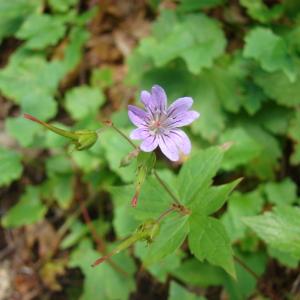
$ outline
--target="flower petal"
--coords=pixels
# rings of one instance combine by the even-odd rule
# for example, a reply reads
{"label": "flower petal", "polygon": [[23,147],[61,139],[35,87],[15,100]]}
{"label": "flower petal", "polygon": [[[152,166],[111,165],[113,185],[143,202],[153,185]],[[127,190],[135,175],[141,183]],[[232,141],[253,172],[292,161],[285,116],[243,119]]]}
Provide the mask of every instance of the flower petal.
{"label": "flower petal", "polygon": [[200,115],[198,112],[194,111],[186,111],[188,112],[178,114],[170,119],[169,117],[165,124],[169,128],[173,128],[185,126],[190,124],[197,119]]}
{"label": "flower petal", "polygon": [[145,139],[144,140],[141,144],[140,147],[141,150],[145,152],[150,152],[154,150],[158,145],[158,140],[156,136],[155,135],[151,135]]}
{"label": "flower petal", "polygon": [[150,93],[147,91],[142,91],[140,97],[142,103],[143,103],[146,109],[148,107],[151,106],[152,101],[152,97]]}
{"label": "flower petal", "polygon": [[159,146],[161,150],[166,157],[172,161],[178,161],[179,159],[179,153],[178,148],[173,140],[167,135],[160,135],[158,139],[159,143]]}
{"label": "flower petal", "polygon": [[134,140],[142,140],[148,137],[149,137],[150,133],[149,134],[149,130],[150,129],[146,128],[140,127],[142,128],[137,128],[133,130],[130,134],[130,138]]}
{"label": "flower petal", "polygon": [[137,107],[132,105],[128,105],[128,115],[131,121],[134,125],[139,126],[145,125],[145,122],[147,118],[147,113],[143,110]]}
{"label": "flower petal", "polygon": [[190,109],[193,103],[193,99],[190,97],[184,97],[178,99],[170,105],[167,112],[169,117],[170,116],[171,116],[188,111],[188,109]]}
{"label": "flower petal", "polygon": [[190,153],[191,149],[191,142],[189,138],[184,131],[183,131],[179,129],[174,129],[170,131],[169,135],[170,137],[175,143],[182,152],[187,155],[188,154]]}
{"label": "flower petal", "polygon": [[158,85],[154,85],[152,88],[151,93],[152,91],[152,103],[153,101],[155,111],[165,111],[167,106],[167,97],[165,92],[163,88]]}

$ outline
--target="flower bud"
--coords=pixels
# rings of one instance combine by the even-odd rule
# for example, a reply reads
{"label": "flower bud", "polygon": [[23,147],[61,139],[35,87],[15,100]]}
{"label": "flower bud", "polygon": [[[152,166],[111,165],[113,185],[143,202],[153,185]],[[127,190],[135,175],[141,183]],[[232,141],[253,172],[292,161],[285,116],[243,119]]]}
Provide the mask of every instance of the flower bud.
{"label": "flower bud", "polygon": [[77,140],[75,143],[76,149],[80,151],[80,150],[84,150],[89,148],[93,146],[97,140],[98,136],[96,132],[97,131],[89,130],[79,130],[74,132],[77,136]]}

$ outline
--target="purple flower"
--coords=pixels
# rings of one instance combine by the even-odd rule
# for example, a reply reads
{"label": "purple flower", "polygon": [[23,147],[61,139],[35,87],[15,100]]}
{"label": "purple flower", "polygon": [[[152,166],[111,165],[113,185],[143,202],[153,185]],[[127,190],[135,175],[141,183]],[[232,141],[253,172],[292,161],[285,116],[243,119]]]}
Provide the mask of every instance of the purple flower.
{"label": "purple flower", "polygon": [[190,97],[184,97],[178,99],[167,108],[167,97],[164,89],[157,85],[152,87],[151,93],[144,91],[141,92],[141,101],[144,105],[145,111],[135,106],[131,105],[128,106],[128,114],[132,123],[138,127],[130,133],[130,138],[136,140],[143,140],[140,146],[141,150],[147,152],[151,152],[159,146],[164,155],[172,161],[179,161],[180,153],[189,154],[191,149],[191,143],[188,137],[179,127],[185,126],[190,124],[199,117],[199,113],[195,111],[189,111],[193,103],[193,99]]}

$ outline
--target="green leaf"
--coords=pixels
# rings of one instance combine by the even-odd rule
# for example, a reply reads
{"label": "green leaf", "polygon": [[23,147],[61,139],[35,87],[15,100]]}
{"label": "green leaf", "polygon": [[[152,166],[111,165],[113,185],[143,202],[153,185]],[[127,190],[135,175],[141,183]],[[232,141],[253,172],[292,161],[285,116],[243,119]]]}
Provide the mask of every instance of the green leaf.
{"label": "green leaf", "polygon": [[225,228],[222,223],[218,220],[214,218],[205,216],[199,214],[193,213],[189,219],[190,228],[190,232],[188,238],[189,246],[191,251],[195,256],[195,257],[201,261],[205,259],[210,263],[214,265],[222,267],[227,273],[234,277],[236,277],[234,265],[233,260],[233,254],[229,237],[227,235]]}
{"label": "green leaf", "polygon": [[273,208],[275,209],[271,212],[267,212],[260,216],[248,217],[243,219],[246,225],[247,225],[258,234],[258,236],[270,246],[279,250],[280,251],[285,252],[291,255],[295,258],[300,259],[300,207],[282,206]]}
{"label": "green leaf", "polygon": [[224,272],[221,268],[217,267],[206,262],[201,262],[193,257],[188,259],[184,260],[182,264],[172,273],[175,277],[189,285],[195,285],[203,287],[214,286],[218,286],[223,284]]}
{"label": "green leaf", "polygon": [[35,56],[21,58],[14,55],[7,67],[0,72],[0,90],[4,95],[20,104],[22,111],[34,115],[34,116],[43,120],[47,120],[55,115],[57,110],[57,104],[54,99],[54,95],[56,91],[59,82],[63,75],[63,68],[61,64],[57,62],[53,62],[49,63],[43,58]]}
{"label": "green leaf", "polygon": [[243,194],[239,192],[234,192],[231,196],[228,202],[227,210],[222,217],[222,221],[232,242],[236,241],[245,237],[247,232],[246,227],[242,221],[242,218],[246,216],[253,216],[257,214],[261,211],[264,201],[258,189],[251,192]]}
{"label": "green leaf", "polygon": [[289,54],[287,46],[284,41],[281,37],[273,33],[270,29],[262,28],[259,27],[249,32],[245,39],[246,44],[244,50],[244,57],[252,58],[258,61],[263,69],[268,72],[283,71],[292,83],[295,81],[297,75],[295,71],[292,59]]}
{"label": "green leaf", "polygon": [[254,19],[259,21],[263,23],[267,23],[277,19],[281,16],[284,10],[282,5],[278,4],[271,7],[273,8],[268,8],[268,6],[262,1],[264,0],[240,0],[241,5],[245,7],[246,8],[249,15]]}
{"label": "green leaf", "polygon": [[39,189],[35,187],[29,186],[25,193],[15,205],[6,213],[2,219],[2,225],[7,228],[12,228],[35,223],[43,219],[46,213],[47,209],[41,201],[40,197],[40,193]]}
{"label": "green leaf", "polygon": [[133,275],[135,271],[135,266],[133,261],[130,257],[123,253],[121,253],[111,259],[115,262],[114,263],[124,270],[129,275],[127,276],[117,271],[108,263],[104,263],[94,268],[90,265],[101,255],[94,249],[91,240],[86,239],[82,241],[72,253],[70,260],[70,267],[79,267],[84,275],[84,279],[83,292],[79,300],[88,300],[95,299],[95,295],[100,299],[114,300],[117,299],[128,299],[129,295],[135,288],[135,283],[133,279]]}
{"label": "green leaf", "polygon": [[291,204],[297,201],[297,186],[291,179],[287,178],[286,179],[280,182],[270,182],[266,183],[265,188],[265,192],[267,196],[268,201],[274,204],[280,205],[281,204]]}
{"label": "green leaf", "polygon": [[245,165],[254,160],[261,155],[262,150],[262,146],[253,138],[247,133],[247,131],[240,127],[236,127],[228,130],[223,133],[220,137],[220,143],[232,142],[233,144],[228,151],[224,154],[224,158],[222,162],[222,167],[226,170],[232,170],[241,165]]}
{"label": "green leaf", "polygon": [[55,176],[58,174],[68,174],[72,173],[72,167],[71,162],[68,157],[64,154],[59,155],[53,156],[48,158],[46,162],[46,169],[48,176],[53,177],[51,176]]}
{"label": "green leaf", "polygon": [[78,0],[48,0],[48,2],[50,6],[54,11],[61,12],[67,12],[73,5],[74,7],[77,2],[78,4]]}
{"label": "green leaf", "polygon": [[78,241],[83,237],[89,232],[89,228],[78,220],[76,220],[72,225],[70,228],[70,232],[64,238],[60,244],[60,249],[64,250],[78,244]]}
{"label": "green leaf", "polygon": [[289,268],[293,269],[297,268],[299,263],[299,259],[297,259],[288,253],[280,251],[274,248],[270,247],[268,247],[268,253],[271,257],[276,259],[279,263]]}
{"label": "green leaf", "polygon": [[271,134],[253,122],[253,119],[249,119],[249,124],[243,124],[243,128],[247,129],[247,133],[260,144],[261,148],[261,154],[255,158],[254,162],[247,165],[246,173],[251,175],[255,174],[257,176],[262,179],[274,179],[275,170],[278,166],[278,161],[282,154],[281,153],[282,149],[281,148],[278,140]]}
{"label": "green leaf", "polygon": [[62,63],[66,72],[72,71],[80,62],[82,57],[84,45],[87,41],[89,37],[89,33],[85,28],[79,27],[73,27],[70,32],[69,37],[69,42],[64,52],[64,59]]}
{"label": "green leaf", "polygon": [[216,173],[220,166],[223,156],[223,150],[219,147],[212,147],[205,150],[194,156],[185,163],[180,171],[178,178],[178,189],[180,198],[183,204],[190,204],[198,197],[204,193],[212,182],[212,178],[216,175]]}
{"label": "green leaf", "polygon": [[29,17],[26,20],[18,31],[16,37],[20,39],[26,40],[25,46],[30,49],[43,49],[48,46],[52,46],[56,45],[59,40],[65,35],[66,29],[63,19],[53,16],[45,14],[34,14]]}
{"label": "green leaf", "polygon": [[192,210],[200,213],[204,215],[210,215],[217,211],[223,206],[232,190],[240,183],[242,179],[240,178],[234,181],[227,184],[222,185],[218,186],[213,186],[209,188],[205,194],[192,205]]}
{"label": "green leaf", "polygon": [[[219,98],[216,94],[216,91],[213,82],[215,79],[210,76],[205,72],[202,76],[202,73],[193,84],[191,88],[191,93],[187,93],[192,95],[195,101],[193,108],[197,111],[201,113],[201,117],[191,124],[192,130],[195,134],[199,134],[210,142],[215,142],[216,138],[219,134],[225,127],[225,115],[222,109],[221,103]],[[213,118],[210,116],[214,116]]]}
{"label": "green leaf", "polygon": [[12,150],[7,149],[0,147],[0,175],[1,173],[0,180],[0,186],[6,186],[8,185],[15,180],[20,178],[22,174],[23,168],[21,161],[21,155],[18,153]]}
{"label": "green leaf", "polygon": [[[223,33],[219,25],[215,20],[211,19],[204,15],[199,14],[195,15],[190,14],[181,18],[171,17],[176,20],[172,26],[172,30],[167,33],[166,35],[158,37],[150,37],[142,40],[140,47],[140,52],[145,56],[149,56],[153,58],[156,66],[162,66],[176,58],[181,57],[185,61],[190,72],[198,75],[204,67],[211,67],[214,60],[224,52],[226,41]],[[164,19],[169,19],[172,12],[162,13],[156,27],[163,23],[167,27],[171,24],[165,24]],[[164,31],[163,27],[160,31]]]}
{"label": "green leaf", "polygon": [[203,297],[197,296],[186,289],[174,281],[172,281],[170,285],[169,295],[168,300],[205,300],[205,298]]}
{"label": "green leaf", "polygon": [[300,109],[297,109],[294,117],[290,122],[288,130],[289,137],[291,138],[294,144],[293,145],[293,153],[290,159],[292,164],[295,165],[299,164],[300,162]]}
{"label": "green leaf", "polygon": [[9,135],[15,138],[19,143],[22,147],[27,147],[30,145],[32,145],[37,134],[41,132],[42,130],[41,126],[38,124],[33,122],[29,122],[29,121],[21,117],[16,117],[18,118],[7,118],[5,121],[5,128]]}
{"label": "green leaf", "polygon": [[255,83],[259,85],[269,97],[279,104],[288,107],[293,107],[296,105],[300,104],[300,88],[299,65],[295,63],[297,70],[297,78],[295,81],[291,82],[287,76],[282,72],[278,71],[273,73],[266,72],[259,70],[254,73],[254,79]]}
{"label": "green leaf", "polygon": [[87,86],[82,86],[71,89],[67,92],[65,105],[68,112],[69,112],[73,119],[78,120],[83,119],[88,117],[92,117],[96,115],[98,111],[100,106],[104,103],[104,96],[99,88],[94,88]]}
{"label": "green leaf", "polygon": [[56,176],[50,179],[53,186],[53,195],[57,201],[58,205],[62,208],[65,209],[69,208],[73,199],[74,195],[74,177],[71,175],[65,175],[61,176]]}
{"label": "green leaf", "polygon": [[224,4],[225,1],[223,0],[179,0],[180,3],[177,8],[176,6],[177,11],[182,12],[187,12],[198,11],[201,9],[209,9],[219,5]]}
{"label": "green leaf", "polygon": [[40,10],[42,5],[42,1],[32,0],[20,0],[8,1],[2,0],[0,3],[0,43],[3,38],[7,37],[14,34],[19,28],[22,24],[25,19],[31,14]]}
{"label": "green leaf", "polygon": [[[170,273],[180,266],[182,253],[179,251],[175,251],[177,252],[172,253],[156,263],[149,266],[147,266],[147,270],[157,279],[162,283],[166,283],[167,280]],[[143,243],[136,243],[134,247],[134,254],[143,261],[149,250]]]}
{"label": "green leaf", "polygon": [[101,88],[103,89],[109,87],[113,85],[114,81],[113,77],[113,73],[112,68],[107,67],[103,67],[100,69],[95,69],[92,71],[91,78],[90,82],[91,86]]}
{"label": "green leaf", "polygon": [[188,216],[182,216],[178,214],[173,213],[168,217],[161,223],[159,235],[154,239],[153,243],[148,246],[149,250],[147,254],[143,260],[143,263],[147,266],[156,263],[168,255],[175,252],[181,245],[186,237],[189,231]]}

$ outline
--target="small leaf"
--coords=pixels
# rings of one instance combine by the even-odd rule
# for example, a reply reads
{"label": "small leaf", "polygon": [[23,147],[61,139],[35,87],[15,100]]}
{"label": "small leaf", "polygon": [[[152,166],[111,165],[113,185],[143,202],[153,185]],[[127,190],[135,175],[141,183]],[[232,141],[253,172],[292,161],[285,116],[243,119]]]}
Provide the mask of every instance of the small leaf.
{"label": "small leaf", "polygon": [[263,0],[240,0],[240,4],[246,8],[249,15],[254,19],[264,23],[267,23],[277,19],[281,17],[282,13],[284,12],[283,5],[279,4],[275,5],[270,8],[265,4]]}
{"label": "small leaf", "polygon": [[178,188],[180,199],[183,204],[191,204],[195,199],[199,193],[204,193],[209,186],[212,182],[212,179],[215,175],[220,166],[223,156],[223,151],[218,147],[212,147],[205,150],[194,156],[185,163],[180,171],[178,179]]}
{"label": "small leaf", "polygon": [[19,28],[29,15],[38,11],[42,8],[42,1],[30,0],[20,0],[16,1],[1,1],[0,4],[0,44],[2,39],[11,35],[14,35]]}
{"label": "small leaf", "polygon": [[1,173],[0,180],[0,186],[4,186],[8,185],[13,181],[20,178],[23,170],[23,167],[21,163],[21,155],[18,153],[12,150],[10,150],[0,147],[0,175]]}
{"label": "small leaf", "polygon": [[7,228],[17,227],[21,226],[35,223],[43,219],[47,209],[41,201],[40,196],[40,192],[38,188],[29,186],[26,191],[26,192],[17,203],[17,204],[12,207],[5,215],[2,220],[2,225]]}
{"label": "small leaf", "polygon": [[223,185],[210,187],[207,192],[193,203],[192,207],[192,211],[196,211],[204,215],[210,215],[217,211],[223,206],[232,190],[240,183],[242,179],[240,178],[234,181]]}
{"label": "small leaf", "polygon": [[33,14],[26,19],[17,33],[16,37],[20,39],[26,40],[25,46],[30,49],[43,49],[48,46],[53,46],[64,36],[66,29],[62,18],[46,14]]}
{"label": "small leaf", "polygon": [[221,222],[215,218],[203,216],[198,214],[193,213],[189,219],[190,229],[188,240],[191,251],[196,257],[198,259],[202,261],[205,259],[210,263],[214,265],[222,267],[225,271],[231,275],[231,276],[236,277],[234,265],[233,260],[233,253],[231,248],[231,244],[226,232],[225,228]]}

